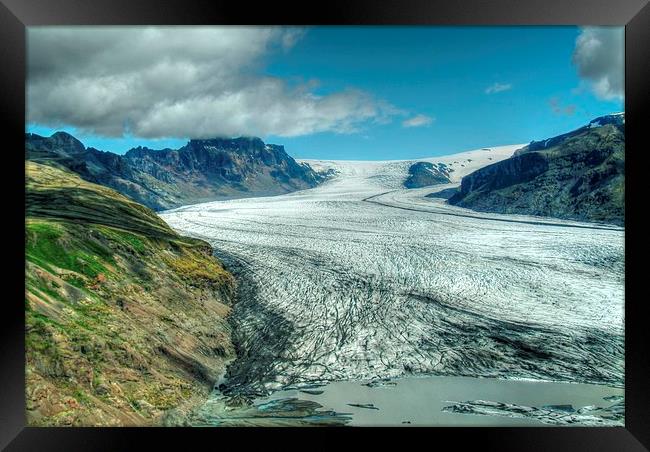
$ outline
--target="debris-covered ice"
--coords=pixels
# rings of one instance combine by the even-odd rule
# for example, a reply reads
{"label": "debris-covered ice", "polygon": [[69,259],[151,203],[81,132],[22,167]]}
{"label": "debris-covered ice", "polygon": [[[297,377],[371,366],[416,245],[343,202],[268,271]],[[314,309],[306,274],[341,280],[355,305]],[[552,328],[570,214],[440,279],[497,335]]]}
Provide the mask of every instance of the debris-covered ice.
{"label": "debris-covered ice", "polygon": [[532,407],[508,403],[479,400],[463,402],[455,402],[443,408],[443,411],[465,414],[512,417],[510,418],[526,418],[535,419],[543,423],[558,426],[567,426],[571,425],[608,427],[613,426],[624,426],[624,417],[625,405],[623,400],[604,407],[588,406],[576,410],[571,405]]}

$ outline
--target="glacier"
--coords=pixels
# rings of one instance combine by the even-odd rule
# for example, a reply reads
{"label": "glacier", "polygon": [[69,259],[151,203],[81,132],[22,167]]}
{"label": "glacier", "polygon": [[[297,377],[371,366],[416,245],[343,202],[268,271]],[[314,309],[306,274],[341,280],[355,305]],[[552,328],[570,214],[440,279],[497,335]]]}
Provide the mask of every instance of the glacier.
{"label": "glacier", "polygon": [[[418,375],[482,377],[588,383],[623,387],[624,375],[624,229],[616,226],[515,215],[485,214],[445,204],[445,199],[425,196],[459,185],[461,177],[483,166],[508,158],[523,144],[480,149],[442,157],[399,161],[351,161],[301,160],[317,170],[335,170],[335,176],[318,187],[284,195],[203,203],[161,212],[162,217],[175,231],[209,241],[224,264],[239,278],[238,297],[231,316],[238,358],[229,367],[223,391],[255,398],[294,385],[346,380],[373,380]],[[409,190],[402,188],[410,165],[418,161],[447,164],[451,169],[451,184]]]}

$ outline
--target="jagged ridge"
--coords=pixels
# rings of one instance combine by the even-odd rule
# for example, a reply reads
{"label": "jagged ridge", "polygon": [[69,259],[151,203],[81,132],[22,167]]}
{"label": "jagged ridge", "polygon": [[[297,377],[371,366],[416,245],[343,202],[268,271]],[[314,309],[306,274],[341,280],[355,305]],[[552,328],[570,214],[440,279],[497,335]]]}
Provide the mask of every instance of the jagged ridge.
{"label": "jagged ridge", "polygon": [[187,145],[177,150],[169,149],[156,150],[140,147],[129,150],[124,156],[87,147],[74,137],[64,132],[57,132],[48,138],[33,134],[26,134],[26,158],[32,161],[70,170],[78,174],[85,180],[110,187],[155,210],[162,210],[189,204],[219,199],[273,195],[314,187],[327,176],[316,172],[306,163],[298,163],[286,153],[283,146],[266,144],[260,138],[217,138],[205,140],[190,140]]}

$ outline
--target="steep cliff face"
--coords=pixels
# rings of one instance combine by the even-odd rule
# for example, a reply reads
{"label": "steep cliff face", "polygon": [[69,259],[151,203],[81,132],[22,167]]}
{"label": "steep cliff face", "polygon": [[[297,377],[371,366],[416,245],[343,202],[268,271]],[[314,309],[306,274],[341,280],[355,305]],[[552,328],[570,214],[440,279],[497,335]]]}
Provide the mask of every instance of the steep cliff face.
{"label": "steep cliff face", "polygon": [[531,181],[548,170],[549,166],[548,159],[540,153],[530,153],[516,156],[498,163],[487,166],[463,178],[461,185],[461,193],[475,193],[481,191],[489,191],[502,189],[514,185]]}
{"label": "steep cliff face", "polygon": [[212,248],[203,241],[180,236],[151,210],[108,188],[86,182],[73,173],[28,161],[26,195],[26,386],[28,425],[122,426],[127,425],[154,425],[205,398],[235,353],[231,338],[231,329],[226,320],[235,288],[234,279],[212,255]]}
{"label": "steep cliff face", "polygon": [[318,184],[320,177],[307,165],[298,163],[286,153],[283,146],[268,145],[258,138],[191,140],[186,146],[178,150],[169,150],[157,151],[145,148],[131,149],[125,156],[131,167],[164,183],[178,183],[197,188],[197,196],[201,197],[201,190],[205,191],[202,197],[209,197],[210,192],[219,197],[231,197],[247,193],[254,195],[278,194],[312,187]]}
{"label": "steep cliff face", "polygon": [[85,180],[110,187],[153,209],[161,210],[204,201],[252,196],[274,195],[314,187],[326,177],[305,164],[300,164],[287,154],[282,146],[266,144],[258,138],[191,140],[187,145],[177,150],[170,149],[156,150],[140,147],[132,149],[123,156],[86,147],[68,133],[58,132],[48,138],[32,134],[26,135],[26,158],[32,161],[68,169],[78,174]]}
{"label": "steep cliff face", "polygon": [[452,204],[481,211],[537,215],[579,220],[611,223],[624,225],[625,142],[624,129],[624,115],[618,114],[595,119],[588,125],[569,133],[538,142],[534,142],[518,151],[511,158],[480,169],[462,179],[460,191],[448,200]]}

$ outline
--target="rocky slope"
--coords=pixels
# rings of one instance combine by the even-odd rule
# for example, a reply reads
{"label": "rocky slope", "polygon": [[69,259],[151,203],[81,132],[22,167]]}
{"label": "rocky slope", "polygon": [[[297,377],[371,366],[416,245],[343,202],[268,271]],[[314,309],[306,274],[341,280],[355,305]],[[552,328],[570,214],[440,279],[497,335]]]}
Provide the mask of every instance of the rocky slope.
{"label": "rocky slope", "polygon": [[235,288],[234,279],[212,255],[212,248],[203,241],[180,236],[149,209],[108,188],[86,182],[75,174],[48,166],[26,162],[26,383],[27,417],[29,425],[86,425],[101,426],[156,425],[171,417],[175,417],[206,396],[234,355],[230,327],[225,320]]}
{"label": "rocky slope", "polygon": [[569,133],[538,142],[533,142],[518,151],[509,159],[484,167],[463,178],[460,191],[448,200],[452,204],[480,211],[547,216],[585,221],[602,222],[624,225],[625,139],[625,123],[623,113],[595,119],[585,126]]}
{"label": "rocky slope", "polygon": [[409,167],[408,176],[404,184],[405,188],[419,188],[433,185],[450,183],[450,174],[453,170],[443,163],[417,162]]}
{"label": "rocky slope", "polygon": [[110,187],[155,210],[161,210],[210,200],[273,195],[314,187],[327,176],[314,171],[308,164],[296,162],[281,146],[266,144],[258,138],[191,140],[187,145],[177,150],[168,149],[156,150],[140,147],[129,150],[124,156],[85,147],[79,140],[64,132],[57,132],[48,138],[33,134],[26,134],[26,159],[36,162],[70,170],[78,174],[85,180]]}

